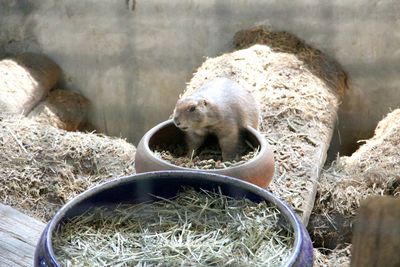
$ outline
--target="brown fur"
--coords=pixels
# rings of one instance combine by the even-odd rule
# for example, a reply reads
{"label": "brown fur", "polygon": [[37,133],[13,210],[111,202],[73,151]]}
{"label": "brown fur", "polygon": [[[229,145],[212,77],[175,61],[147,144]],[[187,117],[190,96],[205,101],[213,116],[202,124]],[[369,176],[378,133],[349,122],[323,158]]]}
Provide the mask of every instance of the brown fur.
{"label": "brown fur", "polygon": [[174,111],[173,117],[175,125],[182,130],[186,132],[186,140],[190,154],[201,146],[208,134],[216,134],[222,151],[223,160],[231,160],[237,156],[240,136],[240,131],[248,125],[258,130],[259,120],[259,110],[256,102],[251,93],[242,88],[238,83],[226,78],[218,78],[209,82],[202,86],[192,95],[177,101]]}

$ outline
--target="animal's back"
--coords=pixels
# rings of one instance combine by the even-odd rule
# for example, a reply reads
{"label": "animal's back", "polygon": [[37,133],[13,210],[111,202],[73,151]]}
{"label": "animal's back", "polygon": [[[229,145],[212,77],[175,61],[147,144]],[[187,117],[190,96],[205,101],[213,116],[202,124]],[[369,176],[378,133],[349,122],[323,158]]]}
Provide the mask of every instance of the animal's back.
{"label": "animal's back", "polygon": [[259,124],[259,110],[258,105],[251,93],[246,90],[237,83],[227,78],[217,78],[201,86],[193,95],[194,96],[202,97],[206,99],[218,108],[219,115],[223,118],[232,120],[236,120],[239,126],[242,127],[249,125],[257,129]]}

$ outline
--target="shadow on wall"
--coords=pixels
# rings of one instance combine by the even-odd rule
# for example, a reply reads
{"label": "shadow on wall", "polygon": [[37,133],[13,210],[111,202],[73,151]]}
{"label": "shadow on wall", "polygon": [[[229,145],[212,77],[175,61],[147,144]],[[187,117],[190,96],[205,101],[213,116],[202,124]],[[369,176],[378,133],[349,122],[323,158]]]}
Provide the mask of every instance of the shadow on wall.
{"label": "shadow on wall", "polygon": [[368,139],[372,137],[376,124],[380,119],[378,116],[372,116],[370,111],[371,105],[368,100],[363,91],[357,87],[352,85],[350,81],[349,90],[347,91],[342,104],[339,106],[338,117],[333,134],[330,146],[328,152],[326,164],[330,164],[332,161],[336,160],[338,156],[349,156],[359,148],[363,144],[362,140]]}
{"label": "shadow on wall", "polygon": [[10,0],[8,1],[0,1],[0,23],[1,27],[0,34],[0,40],[4,41],[0,43],[0,55],[2,58],[24,52],[28,51],[31,52],[42,52],[40,46],[34,34],[35,22],[30,15],[35,12],[37,1],[22,0],[14,1]]}

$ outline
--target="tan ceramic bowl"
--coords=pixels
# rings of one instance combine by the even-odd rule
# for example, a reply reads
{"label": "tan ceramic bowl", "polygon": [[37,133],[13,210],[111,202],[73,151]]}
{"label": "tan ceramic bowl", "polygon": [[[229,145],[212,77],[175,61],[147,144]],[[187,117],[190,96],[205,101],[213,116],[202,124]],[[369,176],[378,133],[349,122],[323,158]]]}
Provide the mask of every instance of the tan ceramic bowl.
{"label": "tan ceramic bowl", "polygon": [[175,126],[172,120],[168,120],[157,125],[146,133],[141,140],[137,148],[135,159],[135,167],[137,173],[167,170],[188,170],[198,172],[207,172],[230,176],[246,181],[264,188],[270,184],[274,173],[274,160],[273,151],[263,136],[257,131],[251,127],[247,127],[244,136],[254,147],[260,146],[259,152],[255,157],[240,165],[221,169],[217,169],[201,170],[182,167],[174,165],[155,156],[153,149],[158,146],[163,146],[176,145],[180,144],[184,145],[184,133]]}

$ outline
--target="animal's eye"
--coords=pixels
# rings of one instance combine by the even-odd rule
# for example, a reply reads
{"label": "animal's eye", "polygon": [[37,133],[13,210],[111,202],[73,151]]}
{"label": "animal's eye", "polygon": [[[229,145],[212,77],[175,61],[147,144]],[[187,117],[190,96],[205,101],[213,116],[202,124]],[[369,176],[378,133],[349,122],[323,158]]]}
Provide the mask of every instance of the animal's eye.
{"label": "animal's eye", "polygon": [[191,112],[195,111],[196,107],[195,106],[191,106],[189,109],[190,113]]}

